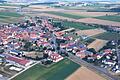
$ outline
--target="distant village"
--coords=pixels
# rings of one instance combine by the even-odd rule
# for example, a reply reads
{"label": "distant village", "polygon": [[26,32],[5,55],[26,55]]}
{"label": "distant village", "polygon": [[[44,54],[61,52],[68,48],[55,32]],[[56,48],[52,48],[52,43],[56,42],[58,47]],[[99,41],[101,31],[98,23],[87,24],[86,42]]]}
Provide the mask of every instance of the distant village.
{"label": "distant village", "polygon": [[8,76],[2,75],[0,76],[6,77],[10,77],[23,70],[39,61],[43,65],[50,65],[58,62],[64,59],[65,58],[69,57],[69,54],[72,54],[96,66],[98,66],[109,70],[114,73],[119,73],[120,71],[119,64],[118,59],[119,61],[118,55],[119,57],[118,52],[119,54],[118,48],[120,48],[120,40],[116,41],[109,41],[101,50],[97,51],[93,48],[88,48],[86,44],[82,43],[81,38],[84,40],[85,38],[89,38],[87,37],[78,35],[76,32],[76,29],[72,28],[67,28],[63,27],[59,24],[55,25],[53,22],[53,19],[51,19],[40,17],[35,17],[24,21],[25,22],[10,24],[0,25],[0,65],[1,69],[0,70],[4,70],[6,74],[7,73],[12,73]]}

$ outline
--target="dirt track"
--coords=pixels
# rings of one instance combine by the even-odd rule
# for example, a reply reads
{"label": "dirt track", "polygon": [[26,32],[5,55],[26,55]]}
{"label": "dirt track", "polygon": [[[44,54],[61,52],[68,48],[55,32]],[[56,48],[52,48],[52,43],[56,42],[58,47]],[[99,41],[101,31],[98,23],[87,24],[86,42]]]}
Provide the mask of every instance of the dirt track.
{"label": "dirt track", "polygon": [[66,80],[106,80],[106,79],[94,72],[90,70],[85,67],[82,67],[80,68],[67,78]]}

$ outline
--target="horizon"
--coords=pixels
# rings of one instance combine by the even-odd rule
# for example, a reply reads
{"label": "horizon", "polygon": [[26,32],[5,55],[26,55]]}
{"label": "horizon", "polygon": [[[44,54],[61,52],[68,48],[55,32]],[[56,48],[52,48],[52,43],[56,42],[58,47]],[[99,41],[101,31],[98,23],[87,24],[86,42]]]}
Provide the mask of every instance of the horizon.
{"label": "horizon", "polygon": [[4,1],[15,2],[53,2],[62,1],[66,1],[71,2],[72,1],[76,2],[85,1],[103,1],[107,2],[105,1],[114,2],[119,2],[120,0],[0,0],[0,1]]}

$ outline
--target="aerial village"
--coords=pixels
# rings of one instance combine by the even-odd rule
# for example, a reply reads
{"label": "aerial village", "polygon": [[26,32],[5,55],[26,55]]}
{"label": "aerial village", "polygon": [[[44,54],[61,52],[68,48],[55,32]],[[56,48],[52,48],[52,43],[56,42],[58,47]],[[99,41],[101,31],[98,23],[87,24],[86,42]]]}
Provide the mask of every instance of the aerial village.
{"label": "aerial village", "polygon": [[0,25],[0,70],[4,72],[5,73],[0,73],[4,78],[9,78],[15,75],[16,73],[21,72],[33,65],[39,62],[41,64],[47,66],[58,62],[65,58],[69,57],[69,53],[70,54],[77,56],[82,59],[96,66],[98,66],[104,68],[109,69],[111,72],[116,73],[120,72],[118,65],[117,49],[116,46],[119,45],[120,45],[120,41],[111,41],[106,44],[105,48],[97,52],[92,48],[88,48],[86,44],[82,43],[81,39],[83,40],[89,37],[84,36],[81,36],[76,33],[76,29],[74,28],[67,28],[59,26],[57,26],[53,24],[53,20],[48,18],[42,17],[33,17],[23,22],[11,24],[4,25]]}

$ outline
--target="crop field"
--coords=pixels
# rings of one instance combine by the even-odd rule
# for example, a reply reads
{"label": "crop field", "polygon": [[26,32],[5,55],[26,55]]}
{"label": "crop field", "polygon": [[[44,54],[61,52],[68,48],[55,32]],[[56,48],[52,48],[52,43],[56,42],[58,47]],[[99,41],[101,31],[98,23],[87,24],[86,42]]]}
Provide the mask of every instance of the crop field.
{"label": "crop field", "polygon": [[96,27],[85,25],[81,23],[74,22],[70,22],[64,21],[63,24],[63,26],[77,28],[75,29],[85,30],[92,29],[96,29]]}
{"label": "crop field", "polygon": [[105,30],[101,29],[97,28],[99,29],[95,29],[83,30],[76,31],[77,34],[79,35],[83,35],[92,36],[100,34],[106,32]]}
{"label": "crop field", "polygon": [[17,13],[11,12],[0,12],[0,16],[7,17],[22,17],[22,15]]}
{"label": "crop field", "polygon": [[82,67],[77,70],[66,79],[67,80],[108,80],[106,79],[93,71],[92,71],[85,67]]}
{"label": "crop field", "polygon": [[0,22],[1,24],[6,23],[12,23],[21,21],[24,16],[18,13],[10,12],[0,12]]}
{"label": "crop field", "polygon": [[116,26],[120,26],[120,22],[111,21],[99,19],[93,18],[85,18],[77,20],[79,22],[92,24],[96,24],[105,25]]}
{"label": "crop field", "polygon": [[113,21],[120,22],[120,16],[114,15],[110,16],[102,16],[96,17],[94,18],[105,20]]}
{"label": "crop field", "polygon": [[67,59],[65,59],[55,64],[50,67],[40,66],[42,65],[38,64],[32,67],[26,71],[19,75],[13,79],[11,80],[22,80],[20,79],[25,80],[63,80],[73,73],[75,71],[81,66]]}
{"label": "crop field", "polygon": [[104,40],[113,40],[120,39],[120,34],[119,33],[111,32],[104,32],[106,33],[102,33],[94,36],[96,38]]}
{"label": "crop field", "polygon": [[66,13],[60,12],[47,12],[45,13],[52,14],[65,17],[71,18],[75,19],[86,18],[85,16],[75,15]]}
{"label": "crop field", "polygon": [[108,41],[104,40],[96,39],[96,40],[92,42],[92,43],[87,46],[87,48],[94,48],[96,52],[97,51],[98,51],[105,46]]}
{"label": "crop field", "polygon": [[67,11],[63,13],[78,15],[79,15],[87,17],[98,17],[108,15],[115,15],[117,13],[109,12],[88,12],[76,11],[72,10],[74,11],[68,12]]}

